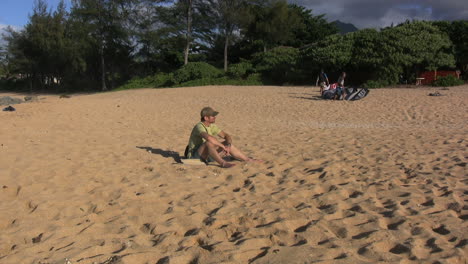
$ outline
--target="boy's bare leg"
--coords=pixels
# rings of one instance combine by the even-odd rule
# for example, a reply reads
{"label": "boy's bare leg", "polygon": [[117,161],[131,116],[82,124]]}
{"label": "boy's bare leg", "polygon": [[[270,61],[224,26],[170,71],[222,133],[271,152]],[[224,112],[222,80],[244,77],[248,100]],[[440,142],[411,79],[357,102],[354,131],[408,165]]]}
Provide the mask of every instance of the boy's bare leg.
{"label": "boy's bare leg", "polygon": [[203,159],[205,160],[209,157],[210,157],[217,162],[220,166],[224,168],[228,168],[234,166],[235,166],[235,164],[229,163],[227,162],[223,159],[218,151],[218,146],[215,145],[209,142],[205,142],[198,150],[198,152]]}
{"label": "boy's bare leg", "polygon": [[230,153],[232,157],[239,160],[249,162],[262,162],[264,161],[253,159],[248,157],[244,154],[237,148],[233,145],[231,145]]}

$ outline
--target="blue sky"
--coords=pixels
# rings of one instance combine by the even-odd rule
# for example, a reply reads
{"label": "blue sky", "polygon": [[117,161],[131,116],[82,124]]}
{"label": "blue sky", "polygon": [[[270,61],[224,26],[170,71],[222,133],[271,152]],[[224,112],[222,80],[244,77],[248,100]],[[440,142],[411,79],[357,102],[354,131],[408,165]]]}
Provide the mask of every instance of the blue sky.
{"label": "blue sky", "polygon": [[[4,27],[8,25],[12,26],[16,28],[22,27],[27,24],[28,20],[28,15],[32,13],[33,8],[35,0],[0,0],[0,28]],[[45,0],[50,8],[55,9],[60,0]],[[71,0],[65,0],[65,5],[70,6],[71,4]]]}
{"label": "blue sky", "polygon": [[[340,21],[353,24],[359,28],[380,28],[403,22],[407,20],[468,20],[468,5],[465,0],[446,0],[442,1],[438,0],[288,0],[289,3],[295,3],[306,7],[312,10],[313,15],[325,14],[328,21],[340,20]],[[0,0],[0,31],[8,25],[12,26],[18,30],[28,22],[28,15],[32,13],[34,0]],[[55,9],[60,0],[46,0],[50,8]],[[69,7],[71,4],[71,0],[65,0],[65,4]]]}

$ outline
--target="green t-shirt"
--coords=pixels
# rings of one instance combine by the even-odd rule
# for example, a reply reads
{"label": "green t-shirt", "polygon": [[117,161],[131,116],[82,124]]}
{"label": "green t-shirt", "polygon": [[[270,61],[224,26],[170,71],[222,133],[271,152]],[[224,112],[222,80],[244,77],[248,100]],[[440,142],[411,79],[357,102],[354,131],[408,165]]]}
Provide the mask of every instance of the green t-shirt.
{"label": "green t-shirt", "polygon": [[191,158],[193,151],[197,150],[206,140],[201,136],[201,133],[205,132],[212,136],[215,136],[222,131],[215,124],[211,124],[208,128],[201,122],[200,122],[196,124],[191,133],[188,145],[189,147],[187,158]]}

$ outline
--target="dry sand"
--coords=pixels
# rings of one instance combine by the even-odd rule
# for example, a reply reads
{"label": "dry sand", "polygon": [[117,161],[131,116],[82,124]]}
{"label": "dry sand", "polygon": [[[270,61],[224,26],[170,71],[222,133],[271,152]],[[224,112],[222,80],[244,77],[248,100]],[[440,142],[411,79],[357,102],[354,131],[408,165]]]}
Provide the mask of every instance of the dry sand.
{"label": "dry sand", "polygon": [[[108,263],[383,263],[467,263],[468,180],[467,175],[468,89],[467,85],[443,90],[427,87],[408,89],[374,89],[364,100],[352,102],[319,100],[317,87],[200,87],[169,89],[146,89],[85,95],[74,95],[70,98],[41,94],[38,101],[14,105],[16,112],[0,112],[0,263]],[[233,135],[234,143],[248,155],[265,160],[265,164],[249,164],[238,162],[235,168],[222,169],[214,164],[207,166],[189,166],[176,163],[178,155],[182,155],[192,127],[198,122],[200,109],[208,105],[220,111],[216,124]],[[427,95],[437,90],[445,96],[433,97]],[[19,99],[24,95],[2,93]]]}

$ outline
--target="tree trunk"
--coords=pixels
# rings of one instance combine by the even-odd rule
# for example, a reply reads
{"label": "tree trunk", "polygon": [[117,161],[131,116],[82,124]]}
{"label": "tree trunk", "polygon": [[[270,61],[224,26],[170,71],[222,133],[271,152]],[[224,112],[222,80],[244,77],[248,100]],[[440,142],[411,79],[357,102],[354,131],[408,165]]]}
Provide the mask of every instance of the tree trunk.
{"label": "tree trunk", "polygon": [[226,35],[224,51],[224,71],[227,72],[228,68],[228,53],[229,39],[229,35]]}
{"label": "tree trunk", "polygon": [[184,53],[184,65],[188,65],[188,61],[189,51],[192,39],[192,6],[193,0],[187,0],[188,4],[187,11],[187,24],[186,41],[186,45]]}
{"label": "tree trunk", "polygon": [[104,51],[104,47],[103,40],[101,40],[100,43],[100,53],[101,71],[101,87],[102,91],[106,91],[107,90],[105,78],[105,66]]}
{"label": "tree trunk", "polygon": [[34,86],[33,81],[35,77],[34,76],[36,75],[32,74],[27,74],[30,76],[28,76],[30,91],[32,93],[34,89]]}

